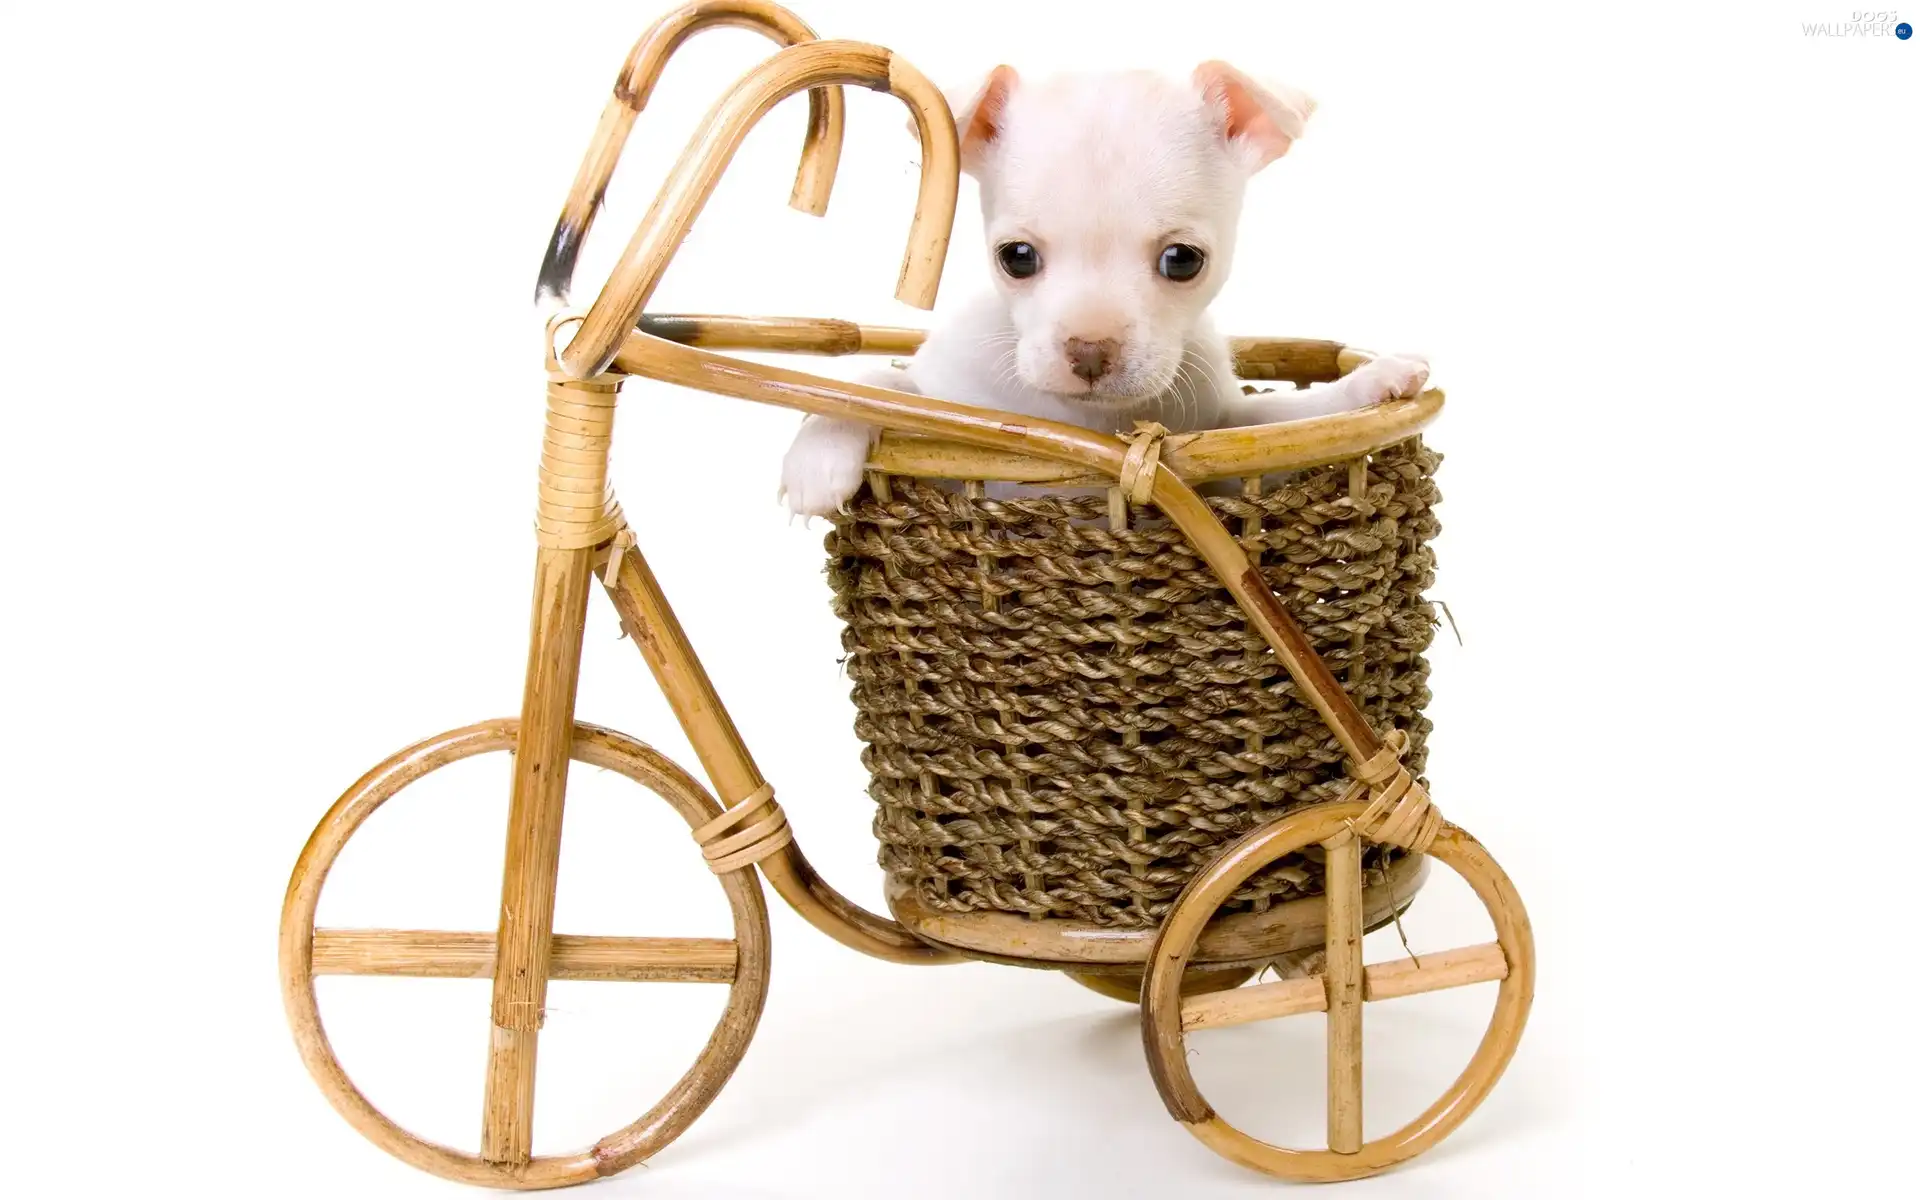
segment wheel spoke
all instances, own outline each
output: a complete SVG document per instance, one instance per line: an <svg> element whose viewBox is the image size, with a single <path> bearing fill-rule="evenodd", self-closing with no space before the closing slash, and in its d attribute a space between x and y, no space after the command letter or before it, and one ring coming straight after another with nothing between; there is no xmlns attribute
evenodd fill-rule
<svg viewBox="0 0 1920 1200"><path fill-rule="evenodd" d="M1364 972L1364 998L1369 1002L1391 999L1506 979L1508 972L1506 957L1497 943L1488 943L1367 966ZM1230 1027L1271 1019L1326 1010L1325 977L1316 975L1308 978L1255 985L1235 990L1194 997L1182 1004L1182 1031Z"/></svg>
<svg viewBox="0 0 1920 1200"><path fill-rule="evenodd" d="M1327 907L1325 995L1327 1004L1327 1101L1328 1147L1336 1153L1355 1153L1363 1143L1362 1100L1362 1035L1364 995L1362 868L1362 839L1347 831L1326 841L1325 888Z"/></svg>
<svg viewBox="0 0 1920 1200"><path fill-rule="evenodd" d="M319 929L313 935L313 975L365 975L446 978L492 978L497 941L493 933L370 929ZM737 945L732 939L615 937L554 935L549 978L558 980L733 983L739 958Z"/></svg>
<svg viewBox="0 0 1920 1200"><path fill-rule="evenodd" d="M1326 993L1324 977L1317 974L1307 978L1274 982L1190 998L1182 1004L1181 1025L1183 1031L1229 1027L1306 1013L1326 1011Z"/></svg>
<svg viewBox="0 0 1920 1200"><path fill-rule="evenodd" d="M1506 957L1498 943L1487 943L1418 957L1401 959L1368 968L1365 973L1367 1001L1378 1001L1442 990L1484 982L1504 980L1509 972Z"/></svg>

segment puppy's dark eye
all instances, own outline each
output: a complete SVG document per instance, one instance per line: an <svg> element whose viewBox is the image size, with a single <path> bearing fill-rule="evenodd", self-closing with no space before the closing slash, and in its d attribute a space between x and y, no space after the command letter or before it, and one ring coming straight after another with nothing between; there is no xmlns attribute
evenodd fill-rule
<svg viewBox="0 0 1920 1200"><path fill-rule="evenodd" d="M1171 281L1189 281L1199 274L1206 262L1206 254L1198 248L1185 243L1175 243L1166 247L1161 253L1158 265L1159 274Z"/></svg>
<svg viewBox="0 0 1920 1200"><path fill-rule="evenodd" d="M1035 247L1025 242L1011 242L999 246L997 254L998 261L1006 274L1015 279L1025 279L1036 275L1041 267L1040 255Z"/></svg>

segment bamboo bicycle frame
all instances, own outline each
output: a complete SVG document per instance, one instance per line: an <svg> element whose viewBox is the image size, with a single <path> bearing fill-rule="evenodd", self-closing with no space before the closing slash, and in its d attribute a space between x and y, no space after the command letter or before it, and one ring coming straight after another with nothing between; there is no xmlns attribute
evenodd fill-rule
<svg viewBox="0 0 1920 1200"><path fill-rule="evenodd" d="M715 2L691 8L635 50L568 199L541 277L541 291L564 295L573 262L637 110L671 49L702 24L750 23L791 44L750 72L714 107L680 158L601 292L585 313L553 323L548 457L564 459L565 474L542 474L542 543L536 560L534 613L514 773L498 935L482 1156L492 1163L526 1162L530 1155L534 1071L546 985L553 968L553 898L588 584L598 573L728 810L768 801L771 792L620 515L604 492L614 391L624 376L637 376L818 415L856 420L895 434L1041 462L1068 476L1120 480L1130 443L1092 430L754 364L653 334L641 312L740 141L765 112L795 91L813 91L813 114L793 203L805 211L823 211L839 155L837 84L856 84L900 97L914 117L926 159L897 295L911 304L932 306L954 216L959 157L952 118L941 95L913 68L882 48L854 42L804 41L805 27L759 3ZM1196 546L1356 764L1375 760L1383 745L1236 543L1187 482L1172 469L1151 471L1151 499ZM822 880L790 839L757 862L777 891L809 922L853 949L897 963L937 964L960 958L855 905ZM817 352L912 349L913 331L710 319L651 327L710 344L739 345L770 336ZM593 539L548 537L548 504L586 515ZM1356 361L1330 343L1295 343L1328 379ZM1214 440L1219 460L1246 469L1255 439L1245 429ZM556 392L561 406L600 404L606 424L581 428L553 417ZM1417 428L1438 408L1438 397L1371 416ZM1365 421L1337 423L1349 439Z"/></svg>
<svg viewBox="0 0 1920 1200"><path fill-rule="evenodd" d="M545 1188L611 1175L643 1160L684 1132L724 1085L750 1041L767 994L770 949L759 871L802 917L848 947L893 962L932 965L978 956L1058 966L1102 993L1139 999L1148 1069L1172 1117L1224 1156L1279 1177L1327 1180L1370 1174L1427 1148L1459 1124L1497 1082L1523 1027L1533 988L1533 946L1524 908L1500 868L1463 830L1444 822L1400 761L1405 735L1377 736L1193 484L1353 460L1419 433L1444 403L1437 389L1354 412L1273 426L1130 438L742 361L719 350L777 350L804 354L913 353L920 331L827 320L645 314L643 309L745 133L782 98L807 90L811 115L790 203L806 213L824 213L841 155L844 83L896 95L913 115L926 159L896 295L931 307L951 232L959 167L954 124L943 99L912 67L878 46L824 40L771 0L698 0L656 22L627 59L553 233L538 292L562 299L626 139L673 49L708 26L751 27L785 48L747 74L706 116L592 306L550 322L546 429L540 475L532 621L521 717L456 728L406 747L365 774L328 811L296 863L281 916L281 985L297 1047L323 1093L357 1130L402 1159L446 1177L489 1186ZM1347 796L1256 826L1194 877L1150 941L1100 928L1093 949L1072 931L912 928L851 903L813 870L646 561L607 484L618 388L632 376L880 428L868 467L883 473L1065 485L1104 484L1160 508L1201 554L1350 757ZM497 933L316 928L319 893L341 847L382 803L442 765L511 747L516 750ZM534 1077L550 978L727 983L728 1006L692 1069L647 1113L578 1153L533 1157ZM326 1039L313 986L317 973L492 977L491 1026L479 1155L429 1143L386 1118L351 1082ZM555 937L553 913L567 772L573 759L615 771L664 799L691 831L729 901L735 938ZM1214 1113L1186 1068L1185 1032L1318 1010L1329 1016L1327 1150L1275 1147L1243 1134ZM1369 1002L1492 980L1501 987L1493 1021L1466 1071L1431 1108L1400 1130L1367 1142L1361 1122L1362 1008ZM597 576L662 690L720 799L642 742L574 720L587 596ZM1362 841L1401 847L1400 882L1416 888L1429 855L1463 875L1493 916L1498 942L1374 967L1364 963L1361 935L1407 891L1363 888ZM1215 916L1245 878L1312 842L1327 853L1326 893L1254 929ZM1369 357L1329 341L1237 339L1240 373L1304 383L1336 379ZM1326 967L1231 993L1249 969L1319 939Z"/></svg>

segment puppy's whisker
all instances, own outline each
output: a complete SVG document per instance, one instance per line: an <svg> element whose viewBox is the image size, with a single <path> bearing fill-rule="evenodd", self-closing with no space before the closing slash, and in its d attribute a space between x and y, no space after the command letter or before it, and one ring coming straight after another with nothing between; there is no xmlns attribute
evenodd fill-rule
<svg viewBox="0 0 1920 1200"><path fill-rule="evenodd" d="M1204 377L1209 392L1215 396L1228 397L1234 392L1233 379L1223 381L1215 364L1208 362L1204 357L1196 356L1188 360L1198 375ZM1188 364L1183 361L1183 367Z"/></svg>
<svg viewBox="0 0 1920 1200"><path fill-rule="evenodd" d="M1018 366L1017 355L1015 351L1010 350L1003 353L996 362L996 378L998 383L1005 383L1013 381L1018 376Z"/></svg>
<svg viewBox="0 0 1920 1200"><path fill-rule="evenodd" d="M1174 415L1179 428L1185 430L1190 423L1187 419L1187 413L1190 406L1193 410L1193 418L1196 423L1199 416L1198 404L1193 395L1193 381L1187 360L1183 358L1177 368L1170 391L1175 403Z"/></svg>
<svg viewBox="0 0 1920 1200"><path fill-rule="evenodd" d="M1222 382L1218 377L1213 364L1207 362L1204 358L1195 357L1183 360L1183 368L1189 366L1195 368L1200 375L1204 377L1208 386L1217 392L1222 388Z"/></svg>

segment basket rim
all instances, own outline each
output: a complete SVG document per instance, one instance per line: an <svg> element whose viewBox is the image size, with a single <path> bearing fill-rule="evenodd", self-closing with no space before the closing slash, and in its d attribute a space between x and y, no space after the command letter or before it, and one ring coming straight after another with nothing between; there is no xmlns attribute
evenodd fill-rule
<svg viewBox="0 0 1920 1200"><path fill-rule="evenodd" d="M1160 464L1191 485L1341 462L1386 448L1420 433L1437 419L1446 401L1443 389L1430 388L1413 397L1389 401L1353 411L1286 422L1169 435L1163 440ZM638 331L671 343L713 350L737 350L822 356L873 355L912 356L927 334L918 328L867 325L830 318L648 313L641 317ZM870 454L867 469L887 474L952 480L1111 487L1111 479L1061 461L1013 451L991 450L948 439L888 430L882 432ZM1237 373L1243 383L1314 383L1335 380L1377 357L1372 352L1329 340L1270 336L1236 336L1229 339Z"/></svg>
<svg viewBox="0 0 1920 1200"><path fill-rule="evenodd" d="M1190 485L1261 474L1329 465L1380 451L1421 433L1437 419L1445 403L1445 392L1434 387L1416 395L1349 412L1279 423L1169 435L1163 440L1160 464ZM984 449L949 440L884 431L869 454L868 469L883 474L954 480L1064 486L1112 486L1111 480L1054 460L1029 455Z"/></svg>

